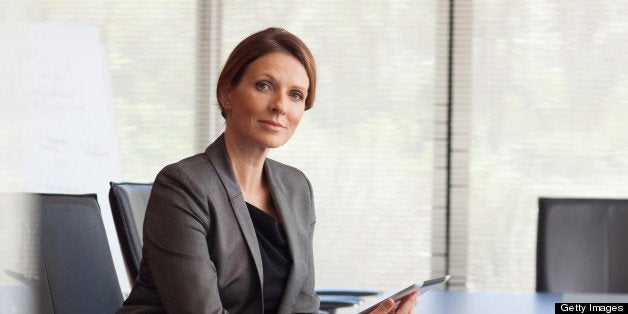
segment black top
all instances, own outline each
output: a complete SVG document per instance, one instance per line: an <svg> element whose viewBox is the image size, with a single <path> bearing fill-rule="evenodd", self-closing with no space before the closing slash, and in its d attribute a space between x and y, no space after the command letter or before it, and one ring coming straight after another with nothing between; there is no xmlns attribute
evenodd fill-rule
<svg viewBox="0 0 628 314"><path fill-rule="evenodd" d="M281 224L277 222L274 218L252 204L246 203L251 218L255 228L263 264L263 275L264 279L263 286L264 313L277 313L282 297L292 262L285 233Z"/></svg>

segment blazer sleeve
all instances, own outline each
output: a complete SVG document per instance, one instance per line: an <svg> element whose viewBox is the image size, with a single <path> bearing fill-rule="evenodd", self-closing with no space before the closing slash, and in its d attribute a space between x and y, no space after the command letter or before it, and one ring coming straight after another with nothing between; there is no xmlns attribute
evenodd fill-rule
<svg viewBox="0 0 628 314"><path fill-rule="evenodd" d="M146 213L143 233L144 251L153 282L165 311L169 313L226 313L221 302L218 289L216 268L210 257L207 240L211 223L207 208L202 207L208 202L203 201L203 193L191 175L175 165L168 166L162 170L155 180Z"/></svg>

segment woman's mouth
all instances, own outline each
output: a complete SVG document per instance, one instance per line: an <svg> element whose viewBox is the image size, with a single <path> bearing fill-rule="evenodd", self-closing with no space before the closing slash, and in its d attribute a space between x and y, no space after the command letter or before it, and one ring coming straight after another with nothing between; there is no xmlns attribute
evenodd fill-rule
<svg viewBox="0 0 628 314"><path fill-rule="evenodd" d="M261 122L265 127L270 129L273 130L285 129L285 126L278 122L271 120L261 120L258 122Z"/></svg>

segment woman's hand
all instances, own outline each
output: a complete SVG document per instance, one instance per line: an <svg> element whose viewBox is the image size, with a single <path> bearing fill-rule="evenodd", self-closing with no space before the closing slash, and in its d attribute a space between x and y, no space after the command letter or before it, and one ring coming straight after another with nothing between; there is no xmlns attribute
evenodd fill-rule
<svg viewBox="0 0 628 314"><path fill-rule="evenodd" d="M383 301L379 304L377 308L370 312L370 314L384 314L392 313L403 314L407 314L412 313L414 308L417 304L417 298L420 292L415 292L405 297L401 300L397 307L395 307L395 303L393 299L389 298Z"/></svg>

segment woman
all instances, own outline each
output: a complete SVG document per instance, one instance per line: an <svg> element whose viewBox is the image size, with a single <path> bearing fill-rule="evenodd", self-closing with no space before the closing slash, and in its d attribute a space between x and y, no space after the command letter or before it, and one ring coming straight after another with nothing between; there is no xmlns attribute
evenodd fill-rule
<svg viewBox="0 0 628 314"><path fill-rule="evenodd" d="M303 42L284 29L270 28L249 36L237 46L229 57L219 78L217 92L221 114L226 120L226 131L202 153L167 166L156 176L144 221L142 263L131 293L118 313L147 312L191 313L318 313L319 301L315 293L312 242L315 219L312 190L308 179L298 170L266 158L269 149L281 146L291 138L306 109L312 108L316 89L316 70L313 56ZM409 312L416 302L416 294L399 305L398 312ZM387 314L395 306L388 299L376 311Z"/></svg>

